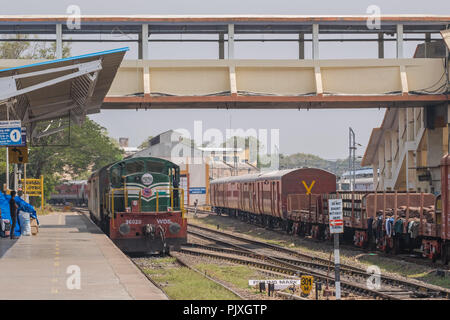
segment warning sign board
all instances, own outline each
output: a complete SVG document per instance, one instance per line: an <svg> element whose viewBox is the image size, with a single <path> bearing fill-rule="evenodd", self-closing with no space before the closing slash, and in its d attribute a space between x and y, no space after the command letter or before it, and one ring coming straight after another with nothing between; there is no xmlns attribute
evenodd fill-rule
<svg viewBox="0 0 450 320"><path fill-rule="evenodd" d="M300 287L302 291L303 294L307 295L311 292L313 285L313 280L314 282L313 276L301 276L301 282Z"/></svg>
<svg viewBox="0 0 450 320"><path fill-rule="evenodd" d="M330 229L330 233L333 234L338 233L342 233L344 232L343 211L342 203L342 199L329 199L328 202L329 219Z"/></svg>
<svg viewBox="0 0 450 320"><path fill-rule="evenodd" d="M22 147L18 147L14 146L16 147L8 147L8 153L9 163L13 163L18 164L28 163L28 147L24 146Z"/></svg>

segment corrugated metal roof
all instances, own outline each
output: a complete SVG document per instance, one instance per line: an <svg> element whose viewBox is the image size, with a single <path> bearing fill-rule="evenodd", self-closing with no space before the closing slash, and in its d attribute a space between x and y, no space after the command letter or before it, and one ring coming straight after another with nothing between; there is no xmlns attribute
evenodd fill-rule
<svg viewBox="0 0 450 320"><path fill-rule="evenodd" d="M12 103L13 111L10 119L21 120L25 126L34 122L61 118L69 115L81 123L87 114L99 112L100 108L126 52L129 48L125 47L116 49L98 52L61 59L52 60L0 70L0 80L9 85L8 90L0 93L1 98L8 100ZM100 67L95 68L98 64Z"/></svg>

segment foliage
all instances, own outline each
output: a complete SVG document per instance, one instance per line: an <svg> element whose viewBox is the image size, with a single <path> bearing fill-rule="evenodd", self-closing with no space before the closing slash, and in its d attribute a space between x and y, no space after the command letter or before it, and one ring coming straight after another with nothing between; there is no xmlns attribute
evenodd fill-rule
<svg viewBox="0 0 450 320"><path fill-rule="evenodd" d="M163 286L165 292L171 299L178 300L234 300L238 299L234 294L218 284L206 278L202 275L185 267L180 267L172 261L162 258L158 258L156 259L152 259L154 264L158 263L160 266L156 268L143 267L143 271L156 282Z"/></svg>
<svg viewBox="0 0 450 320"><path fill-rule="evenodd" d="M348 159L327 160L315 155L302 153L297 153L295 154L287 156L280 154L279 166L280 164L280 169L285 169L305 167L309 167L320 168L331 172L339 176L344 172L349 170L349 163ZM356 162L356 169L361 168L361 161L357 159Z"/></svg>
<svg viewBox="0 0 450 320"><path fill-rule="evenodd" d="M138 147L138 149L142 150L148 148L149 146L149 142L153 137L154 136L150 136L144 140Z"/></svg>
<svg viewBox="0 0 450 320"><path fill-rule="evenodd" d="M122 159L122 153L116 141L107 136L106 129L90 119L86 119L82 126L71 125L70 130L70 145L66 146L52 146L52 141L55 145L62 134L67 134L69 128L65 129L63 133L53 135L47 138L47 142L50 146L35 147L31 147L29 151L29 163L27 167L29 177L37 177L44 175L46 198L53 190L55 185L63 178L68 176L73 179L78 179L87 178L91 170L95 171L108 164Z"/></svg>
<svg viewBox="0 0 450 320"><path fill-rule="evenodd" d="M18 34L13 37L15 39L19 39L23 41L13 41L0 42L0 58L3 59L56 59L56 42L49 43L45 42L24 41L25 40L29 39L27 35L22 35ZM67 57L70 56L71 48L70 44L66 42L63 42L63 57Z"/></svg>

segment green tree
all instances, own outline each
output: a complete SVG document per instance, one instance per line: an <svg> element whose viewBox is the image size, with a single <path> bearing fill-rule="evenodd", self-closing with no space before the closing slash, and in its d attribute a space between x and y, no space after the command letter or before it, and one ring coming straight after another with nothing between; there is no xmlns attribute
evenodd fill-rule
<svg viewBox="0 0 450 320"><path fill-rule="evenodd" d="M27 35L21 35L19 34L9 38L18 39L22 41L6 41L0 42L0 58L3 59L56 59L56 42L51 42L25 41L30 39ZM71 53L71 45L67 42L63 42L63 46L62 51L63 57L69 57Z"/></svg>
<svg viewBox="0 0 450 320"><path fill-rule="evenodd" d="M106 129L95 122L87 118L82 126L71 126L70 139L70 145L66 146L52 146L52 143L57 144L61 135L56 134L48 137L47 142L50 146L32 147L29 150L29 163L27 167L27 175L30 177L37 177L44 175L45 186L44 186L46 198L53 192L55 186L64 177L69 177L73 179L86 179L92 171L98 170L108 164L122 159L123 155L117 142L108 136ZM67 135L69 129L65 129Z"/></svg>
<svg viewBox="0 0 450 320"><path fill-rule="evenodd" d="M145 149L149 147L149 142L153 137L154 136L150 136L142 142L138 147L138 148L142 150L143 149Z"/></svg>
<svg viewBox="0 0 450 320"><path fill-rule="evenodd" d="M348 164L348 159L327 160L315 155L302 153L297 153L290 155L284 155L280 154L279 164L281 169L285 169L307 167L320 168L331 172L339 176L343 173L349 169ZM356 169L361 168L361 160L357 158L356 163Z"/></svg>

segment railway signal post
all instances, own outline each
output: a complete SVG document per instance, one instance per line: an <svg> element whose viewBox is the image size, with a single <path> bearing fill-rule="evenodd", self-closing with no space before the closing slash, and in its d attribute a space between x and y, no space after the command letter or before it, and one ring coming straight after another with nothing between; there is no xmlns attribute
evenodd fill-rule
<svg viewBox="0 0 450 320"><path fill-rule="evenodd" d="M339 234L343 232L343 218L342 199L328 199L329 216L330 230L330 234L334 234L334 247L335 269L335 291L336 300L340 300L341 296L340 283L340 264L339 241Z"/></svg>

